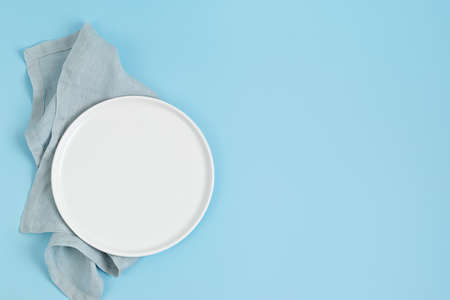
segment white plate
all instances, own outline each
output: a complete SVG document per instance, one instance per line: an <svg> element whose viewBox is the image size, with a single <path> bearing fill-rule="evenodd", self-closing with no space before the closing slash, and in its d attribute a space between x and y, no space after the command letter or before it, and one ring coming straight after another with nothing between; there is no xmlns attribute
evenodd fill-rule
<svg viewBox="0 0 450 300"><path fill-rule="evenodd" d="M209 146L200 130L189 117L173 106L153 98L137 96L130 96L111 99L94 106L78 117L68 128L61 139L56 150L52 167L52 188L57 208L65 222L80 238L93 247L110 254L133 257L154 254L175 245L190 233L200 221L209 204L213 188L214 178L213 162Z"/></svg>

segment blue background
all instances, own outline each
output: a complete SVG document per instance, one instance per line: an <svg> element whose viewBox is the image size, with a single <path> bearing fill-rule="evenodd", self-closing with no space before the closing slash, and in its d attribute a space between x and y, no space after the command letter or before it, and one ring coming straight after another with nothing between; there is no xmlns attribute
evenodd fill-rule
<svg viewBox="0 0 450 300"><path fill-rule="evenodd" d="M23 61L23 49L43 40L57 38L78 30L84 22L90 22L99 34L118 48L125 69L156 92L162 98L186 112L203 129L212 149L216 166L216 185L210 208L198 228L184 241L168 251L142 259L117 279L105 276L104 299L338 299L429 300L450 298L450 84L450 3L446 1L383 1L125 1L6 1L0 10L0 187L1 195L0 224L0 299L64 299L63 295L50 281L42 257L49 235L25 235L18 232L19 220L36 170L23 136L31 111L32 92Z"/></svg>

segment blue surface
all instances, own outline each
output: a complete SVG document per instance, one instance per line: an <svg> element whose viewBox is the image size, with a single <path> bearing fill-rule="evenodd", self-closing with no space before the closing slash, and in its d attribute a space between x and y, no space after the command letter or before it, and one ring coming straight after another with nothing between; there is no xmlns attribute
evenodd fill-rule
<svg viewBox="0 0 450 300"><path fill-rule="evenodd" d="M448 1L386 1L174 1L111 2L105 1L20 1L3 3L0 12L0 92L0 189L1 193L0 226L1 246L0 299L65 299L48 278L43 258L48 235L23 235L18 232L18 225L35 169L23 136L31 111L31 89L26 73L21 50L39 41L64 36L80 28L83 22L90 22L100 35L118 47L123 65L128 72L192 117L204 132L212 149L216 166L216 188L210 208L198 228L184 241L170 250L141 260L117 279L105 277L104 299L334 299L433 300L450 298L450 134L450 6Z"/></svg>

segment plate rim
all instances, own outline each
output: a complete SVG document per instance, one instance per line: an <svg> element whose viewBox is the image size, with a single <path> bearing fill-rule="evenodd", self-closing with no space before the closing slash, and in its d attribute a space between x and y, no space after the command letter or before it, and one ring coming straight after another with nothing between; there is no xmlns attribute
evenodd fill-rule
<svg viewBox="0 0 450 300"><path fill-rule="evenodd" d="M77 116L67 127L58 142L52 159L51 170L51 189L55 205L62 219L68 227L73 231L75 235L92 247L108 254L127 257L139 257L151 255L164 251L174 246L183 240L193 232L203 218L210 204L214 189L215 179L215 172L213 156L209 145L203 133L194 121L182 111L173 105L155 97L134 95L110 98L105 100L90 107ZM89 238L82 237L71 227L64 214L61 201L63 197L58 201L57 195L61 195L61 188L58 188L56 170L60 166L64 153L65 149L70 142L70 138L74 135L79 127L86 119L89 113L93 110L101 106L106 105L114 101L126 101L131 98L146 101L151 101L164 106L174 112L177 113L189 123L198 135L207 153L209 165L210 165L209 171L210 185L207 196L207 200L197 218L192 222L184 233L175 239L161 247L151 250L145 250L129 252L110 248L99 245L94 241Z"/></svg>

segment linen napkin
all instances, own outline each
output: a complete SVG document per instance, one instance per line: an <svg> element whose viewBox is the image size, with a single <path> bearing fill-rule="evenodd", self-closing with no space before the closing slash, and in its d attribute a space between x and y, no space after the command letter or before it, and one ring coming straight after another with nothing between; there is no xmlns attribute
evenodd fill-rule
<svg viewBox="0 0 450 300"><path fill-rule="evenodd" d="M20 230L25 233L40 233L49 232L53 233L45 252L45 259L51 279L71 300L99 300L102 294L103 282L96 267L116 277L126 268L135 262L136 258L119 257L102 252L86 244L75 235L64 222L57 211L52 194L50 178L52 159L58 142L65 130L75 118L91 106L110 98L129 95L156 96L153 92L127 74L121 66L116 49L96 34L89 24L85 24L79 32L61 39L47 41L25 50L24 55L28 73L33 89L33 100L31 120L25 134L26 139L37 166L37 170L21 220Z"/></svg>

